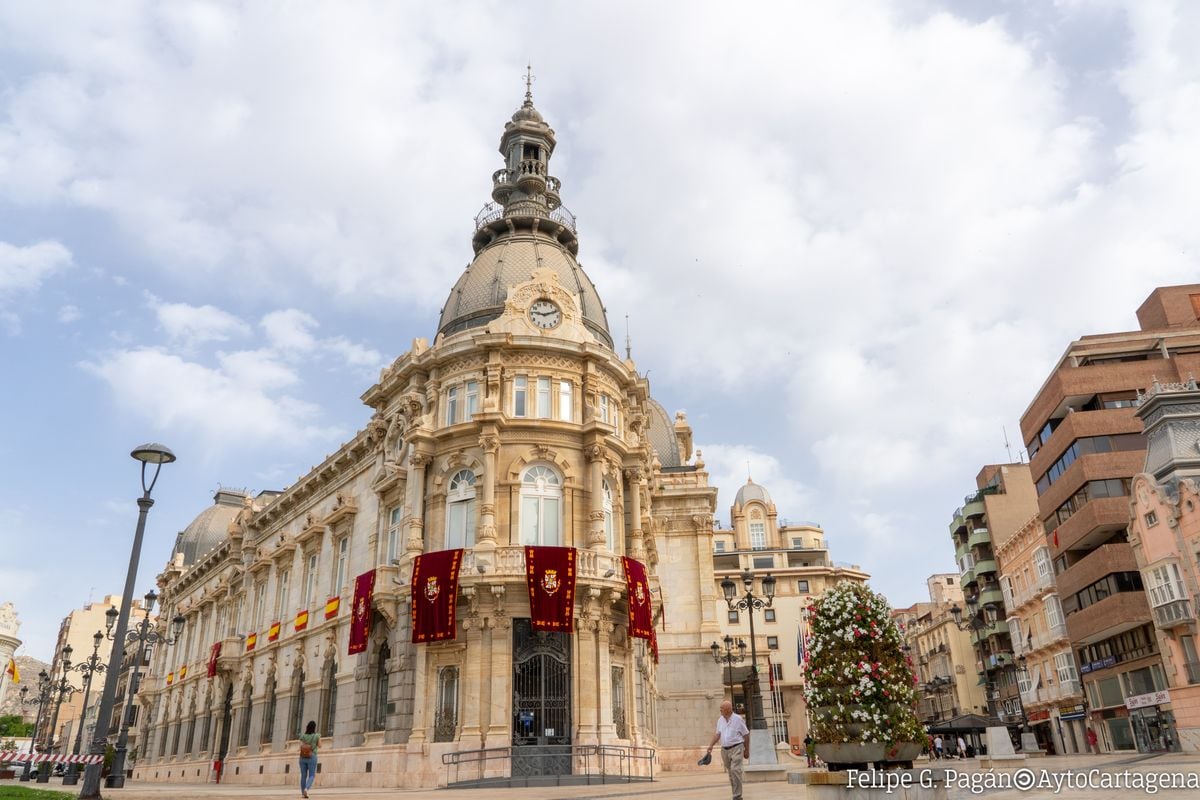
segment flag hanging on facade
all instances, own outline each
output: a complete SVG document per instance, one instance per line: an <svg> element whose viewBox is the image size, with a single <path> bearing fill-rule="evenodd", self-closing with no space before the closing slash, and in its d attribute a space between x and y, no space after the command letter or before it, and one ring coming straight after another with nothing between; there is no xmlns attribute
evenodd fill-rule
<svg viewBox="0 0 1200 800"><path fill-rule="evenodd" d="M376 576L376 570L372 569L356 577L350 632L348 653L352 655L366 651L371 628L373 595Z"/></svg>
<svg viewBox="0 0 1200 800"><path fill-rule="evenodd" d="M174 672L168 672L166 678L166 685L170 686L173 682L174 678Z"/></svg>
<svg viewBox="0 0 1200 800"><path fill-rule="evenodd" d="M268 641L273 642L278 640L280 635L281 624L278 620L270 625L268 632Z"/></svg>
<svg viewBox="0 0 1200 800"><path fill-rule="evenodd" d="M797 665L800 666L803 664L805 649L803 625L802 623L798 623L797 632Z"/></svg>
<svg viewBox="0 0 1200 800"><path fill-rule="evenodd" d="M425 643L456 638L455 619L457 600L459 571L463 552L462 548L421 554L415 559L411 584L412 596L411 601L412 643Z"/></svg>
<svg viewBox="0 0 1200 800"><path fill-rule="evenodd" d="M324 608L324 618L327 620L336 617L338 613L340 605L340 596L335 595L328 600Z"/></svg>
<svg viewBox="0 0 1200 800"><path fill-rule="evenodd" d="M218 659L221 653L221 642L217 642L212 645L210 653L210 657L207 670L207 677L210 678L215 677L217 673L217 665Z"/></svg>
<svg viewBox="0 0 1200 800"><path fill-rule="evenodd" d="M13 683L20 683L20 674L14 659L10 658L9 664L6 669L6 673L10 678Z"/></svg>
<svg viewBox="0 0 1200 800"><path fill-rule="evenodd" d="M299 632L304 630L307 628L309 617L309 613L307 609L298 612L294 622L294 631Z"/></svg>
<svg viewBox="0 0 1200 800"><path fill-rule="evenodd" d="M651 595L644 564L623 555L622 560L626 578L628 598L628 636L649 640L654 636Z"/></svg>
<svg viewBox="0 0 1200 800"><path fill-rule="evenodd" d="M246 639L246 643L245 648L247 652L254 651L257 641L257 633L250 633Z"/></svg>
<svg viewBox="0 0 1200 800"><path fill-rule="evenodd" d="M180 667L178 677L180 681L185 680L188 668L186 664Z"/></svg>
<svg viewBox="0 0 1200 800"><path fill-rule="evenodd" d="M531 622L533 630L540 631L572 633L573 628L573 614L576 579L576 549L567 547L539 546L527 546L525 550L527 585L530 600Z"/></svg>

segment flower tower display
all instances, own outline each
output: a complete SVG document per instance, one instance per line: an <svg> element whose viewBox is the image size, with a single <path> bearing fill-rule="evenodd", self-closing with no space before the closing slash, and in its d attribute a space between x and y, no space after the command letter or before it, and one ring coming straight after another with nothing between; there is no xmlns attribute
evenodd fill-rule
<svg viewBox="0 0 1200 800"><path fill-rule="evenodd" d="M915 713L917 683L909 657L901 651L902 638L885 599L862 584L841 582L810 604L805 611L808 633L803 665L805 698L809 711L810 732L816 742L816 752L831 770L902 765L908 767L920 753L926 736Z"/></svg>

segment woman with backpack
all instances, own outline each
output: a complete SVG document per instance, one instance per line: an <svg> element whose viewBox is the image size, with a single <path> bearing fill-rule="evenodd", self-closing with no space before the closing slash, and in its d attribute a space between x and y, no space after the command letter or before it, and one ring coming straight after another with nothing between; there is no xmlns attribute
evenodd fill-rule
<svg viewBox="0 0 1200 800"><path fill-rule="evenodd" d="M300 735L299 762L299 775L302 797L308 798L308 791L311 787L317 771L318 757L317 753L320 736L316 732L316 722L311 720L306 724L305 733Z"/></svg>

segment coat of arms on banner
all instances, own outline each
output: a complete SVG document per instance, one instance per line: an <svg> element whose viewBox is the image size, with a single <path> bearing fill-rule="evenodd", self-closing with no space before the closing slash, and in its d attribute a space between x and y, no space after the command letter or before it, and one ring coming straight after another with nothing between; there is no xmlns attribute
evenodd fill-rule
<svg viewBox="0 0 1200 800"><path fill-rule="evenodd" d="M546 569L543 575L541 583L544 591L548 594L553 595L558 591L561 585L557 570L553 569Z"/></svg>
<svg viewBox="0 0 1200 800"><path fill-rule="evenodd" d="M643 585L644 584L638 583L635 588L635 599L639 605L644 605L646 602L646 597Z"/></svg>
<svg viewBox="0 0 1200 800"><path fill-rule="evenodd" d="M435 602L440 592L440 588L437 576L431 576L427 578L424 593L426 598L430 603Z"/></svg>

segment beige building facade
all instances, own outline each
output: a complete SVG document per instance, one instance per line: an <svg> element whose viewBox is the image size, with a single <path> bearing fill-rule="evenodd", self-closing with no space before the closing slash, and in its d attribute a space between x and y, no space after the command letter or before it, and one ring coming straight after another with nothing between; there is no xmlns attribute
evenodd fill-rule
<svg viewBox="0 0 1200 800"><path fill-rule="evenodd" d="M919 718L928 725L968 714L987 715L987 700L984 688L968 667L975 659L971 634L955 625L951 609L956 605L960 607L964 601L958 572L931 575L927 580L928 602L919 602L907 609L898 610L893 615L901 625L907 652L913 663L914 672L920 684Z"/></svg>
<svg viewBox="0 0 1200 800"><path fill-rule="evenodd" d="M785 742L793 753L801 754L808 725L801 676L803 623L802 614L811 599L840 581L866 582L870 576L857 565L837 565L831 559L824 529L814 523L789 524L780 518L767 488L750 480L737 491L730 512L731 527L713 530L713 571L711 579L715 594L714 613L721 623L718 646L726 635L747 644L746 664L726 671L726 695L738 706L745 706L748 697L753 695L749 666L750 654L757 652L760 708L750 708L752 716L765 719L777 745ZM744 576L749 574L755 594L762 598L762 579L770 574L777 582L772 607L753 612L754 635L750 633L751 617L747 610L730 610L719 585L727 578L735 581L739 596L744 593Z"/></svg>
<svg viewBox="0 0 1200 800"><path fill-rule="evenodd" d="M621 749L624 770L641 774L694 762L722 695L722 673L708 649L726 628L714 579L713 512L717 501L685 415L668 416L633 361L616 353L599 294L579 264L575 218L561 205L559 181L549 173L556 137L528 96L500 137L504 165L492 175L492 200L475 220L474 259L451 289L433 343L417 339L362 396L371 420L353 438L282 492L222 496L178 539L175 556L159 578L163 619L184 614L187 632L177 646L156 648L140 695L142 752L135 779L180 782L206 778L214 761L222 762L223 782L271 784L294 782L300 728L312 719L321 734L321 781L326 785L425 787L468 780L586 772L582 746L602 744ZM423 553L463 548L454 639L412 644L413 564ZM577 552L573 631L532 632L524 547L530 545L572 546ZM646 565L658 648L630 635L623 555ZM373 569L376 580L366 652L348 654L355 578ZM482 762L484 748L500 756Z"/></svg>

